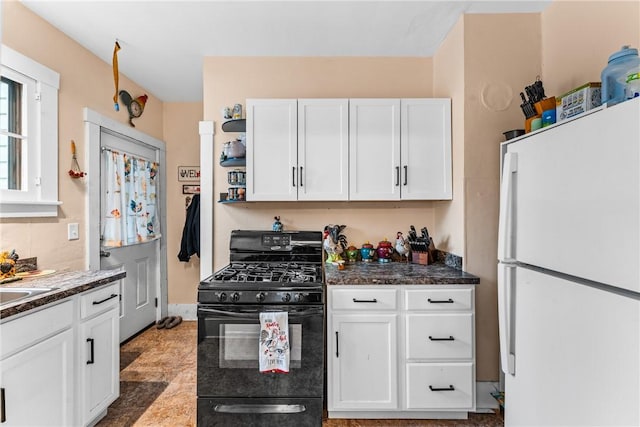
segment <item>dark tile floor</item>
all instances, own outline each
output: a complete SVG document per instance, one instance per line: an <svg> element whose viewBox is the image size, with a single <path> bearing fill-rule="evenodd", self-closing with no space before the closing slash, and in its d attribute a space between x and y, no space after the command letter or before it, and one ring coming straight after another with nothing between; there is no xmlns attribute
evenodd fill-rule
<svg viewBox="0 0 640 427"><path fill-rule="evenodd" d="M197 323L193 321L186 321L172 329L157 329L153 326L121 346L121 373L120 396L109 408L107 416L96 425L100 427L185 427L196 426L196 349ZM499 427L504 425L502 417L492 414L470 414L469 420L350 420L332 419L323 421L323 427L470 427L474 426L491 427Z"/></svg>

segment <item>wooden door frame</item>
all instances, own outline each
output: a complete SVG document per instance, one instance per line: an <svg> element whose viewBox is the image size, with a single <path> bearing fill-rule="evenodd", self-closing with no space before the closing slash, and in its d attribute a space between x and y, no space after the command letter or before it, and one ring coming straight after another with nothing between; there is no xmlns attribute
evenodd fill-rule
<svg viewBox="0 0 640 427"><path fill-rule="evenodd" d="M100 187L101 129L106 129L136 140L148 145L158 150L160 166L158 176L160 205L159 206L161 234L166 233L167 228L166 195L166 146L165 142L152 137L133 128L104 116L88 108L84 108L83 113L85 126L84 135L86 145L85 156L87 171L87 190L85 194L86 217L85 226L86 243L85 250L85 267L90 270L100 270L100 264L100 196ZM160 247L159 262L160 276L159 287L156 291L159 301L156 313L156 318L161 318L167 315L168 309L167 257L166 238L162 235L159 241Z"/></svg>

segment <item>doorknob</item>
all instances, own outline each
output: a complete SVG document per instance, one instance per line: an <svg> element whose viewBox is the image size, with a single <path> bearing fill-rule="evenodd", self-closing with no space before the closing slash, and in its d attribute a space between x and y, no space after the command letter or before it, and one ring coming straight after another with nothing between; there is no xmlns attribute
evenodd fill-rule
<svg viewBox="0 0 640 427"><path fill-rule="evenodd" d="M108 257L110 256L110 252L108 252L104 250L100 250L100 257Z"/></svg>

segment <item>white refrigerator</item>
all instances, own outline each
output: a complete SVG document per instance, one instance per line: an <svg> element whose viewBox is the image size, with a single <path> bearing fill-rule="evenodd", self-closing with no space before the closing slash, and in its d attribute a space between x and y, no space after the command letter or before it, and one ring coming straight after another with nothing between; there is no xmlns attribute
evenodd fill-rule
<svg viewBox="0 0 640 427"><path fill-rule="evenodd" d="M638 98L576 118L502 144L498 264L498 296L501 366L504 373L505 426L640 426L640 102Z"/></svg>

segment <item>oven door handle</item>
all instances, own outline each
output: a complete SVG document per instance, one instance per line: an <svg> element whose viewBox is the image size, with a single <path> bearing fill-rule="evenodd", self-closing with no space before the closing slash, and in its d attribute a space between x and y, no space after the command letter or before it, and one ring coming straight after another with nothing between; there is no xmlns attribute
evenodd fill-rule
<svg viewBox="0 0 640 427"><path fill-rule="evenodd" d="M266 310L246 312L241 312L222 310L211 308L202 308L198 308L198 313L206 313L217 314L226 317L240 318L251 319L258 319L260 312L268 312L271 310ZM287 311L289 318L307 317L316 315L323 314L323 308L308 308L300 311Z"/></svg>
<svg viewBox="0 0 640 427"><path fill-rule="evenodd" d="M307 411L305 405L293 404L243 404L229 405L219 404L214 407L214 412L224 413L247 414L267 414L300 413Z"/></svg>

